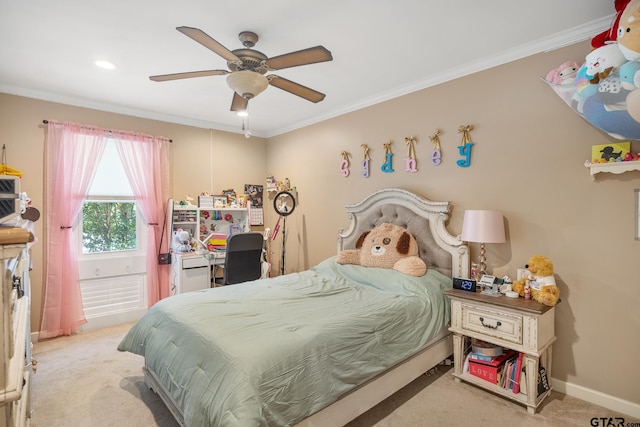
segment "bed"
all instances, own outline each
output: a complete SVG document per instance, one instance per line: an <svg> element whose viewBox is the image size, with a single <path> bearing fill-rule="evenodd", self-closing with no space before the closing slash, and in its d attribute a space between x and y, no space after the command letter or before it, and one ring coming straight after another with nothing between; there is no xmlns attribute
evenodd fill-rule
<svg viewBox="0 0 640 427"><path fill-rule="evenodd" d="M337 250L354 248L360 234L385 222L405 227L416 239L421 257L429 268L423 277L408 276L394 270L339 264L331 257L306 271L229 286L182 294L160 301L135 324L119 344L118 349L145 357L145 382L161 397L181 426L335 426L344 425L415 379L452 354L452 341L448 328L451 307L443 291L451 288L451 277L468 277L469 253L467 246L445 229L451 207L448 202L434 202L402 189L384 189L371 194L359 203L346 206L350 226L338 233Z"/></svg>

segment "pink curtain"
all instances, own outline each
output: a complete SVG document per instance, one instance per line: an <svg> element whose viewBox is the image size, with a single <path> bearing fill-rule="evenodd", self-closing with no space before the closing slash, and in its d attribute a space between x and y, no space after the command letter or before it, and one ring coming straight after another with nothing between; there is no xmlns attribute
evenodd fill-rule
<svg viewBox="0 0 640 427"><path fill-rule="evenodd" d="M45 146L46 237L47 241L46 258L46 277L40 338L50 338L62 335L70 335L77 331L78 327L86 322L83 311L79 280L76 242L73 236L72 226L82 207L95 174L96 166L105 148L105 138L109 132L98 129L93 129L70 123L58 123L49 121L47 128Z"/></svg>
<svg viewBox="0 0 640 427"><path fill-rule="evenodd" d="M116 145L125 170L142 214L148 225L146 272L148 296L148 306L150 307L161 299L169 296L169 265L158 265L156 256L165 217L165 204L169 195L169 143L167 139L138 134L125 134L119 132L116 136ZM164 238L162 251L167 252L169 238Z"/></svg>

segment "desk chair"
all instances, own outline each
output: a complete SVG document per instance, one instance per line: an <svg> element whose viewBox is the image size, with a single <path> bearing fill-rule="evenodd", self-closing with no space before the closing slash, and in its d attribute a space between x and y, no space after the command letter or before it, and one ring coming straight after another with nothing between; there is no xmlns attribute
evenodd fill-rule
<svg viewBox="0 0 640 427"><path fill-rule="evenodd" d="M228 285L259 279L262 273L261 260L263 245L263 237L261 233L255 232L233 234L227 238L226 255L224 264L223 277L214 280L217 284Z"/></svg>

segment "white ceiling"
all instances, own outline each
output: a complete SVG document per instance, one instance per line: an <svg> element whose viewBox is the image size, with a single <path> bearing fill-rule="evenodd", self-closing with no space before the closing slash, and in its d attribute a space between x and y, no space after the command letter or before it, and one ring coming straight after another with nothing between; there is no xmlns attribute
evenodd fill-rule
<svg viewBox="0 0 640 427"><path fill-rule="evenodd" d="M149 0L0 0L0 92L201 127L240 132L241 120L230 109L232 94L223 75L153 83L149 75L227 68L225 60L176 30L179 25L199 28L230 50L242 47L237 35L246 29L255 32L261 37L255 48L270 57L322 44L333 53L333 61L280 70L276 74L326 94L325 101L315 104L271 86L249 103L251 132L255 135L269 137L519 58L589 38L610 25L613 14L613 1L591 0L461 0L332 0L310 1L282 0L190 1ZM118 70L107 71L96 68L91 61L100 58L117 63Z"/></svg>

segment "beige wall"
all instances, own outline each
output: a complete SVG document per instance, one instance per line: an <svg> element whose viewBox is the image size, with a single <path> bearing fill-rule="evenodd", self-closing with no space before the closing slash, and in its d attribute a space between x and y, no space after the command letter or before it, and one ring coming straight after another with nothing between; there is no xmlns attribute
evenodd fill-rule
<svg viewBox="0 0 640 427"><path fill-rule="evenodd" d="M173 140L170 151L171 173L171 197L183 200L187 194L195 197L202 192L214 192L219 195L223 189L233 188L242 193L245 183L263 183L266 175L266 144L263 138L245 139L243 135L179 125L93 110L9 95L0 93L0 133L1 143L6 146L7 164L22 171L21 189L31 197L33 206L44 212L43 175L44 131L43 119L84 123L111 129L129 130L167 137ZM32 297L32 331L39 330L43 300L44 264L44 214L36 224L36 232L39 242L33 246Z"/></svg>
<svg viewBox="0 0 640 427"><path fill-rule="evenodd" d="M523 266L531 255L543 254L552 259L563 300L557 308L553 377L640 404L640 367L636 360L640 350L640 296L637 270L640 242L634 240L634 188L640 188L640 171L621 175L599 174L594 183L583 163L590 155L592 145L614 141L577 116L539 79L551 69L569 59L581 60L589 48L587 43L525 59L379 104L268 140L268 169L280 179L287 176L300 192L300 206L287 223L287 271L302 270L335 253L335 230L348 226L343 206L363 199L369 192L386 187L401 187L435 200L448 200L455 204L449 230L459 235L464 209L502 209L508 223L508 243L488 246L488 260L497 275L515 275L516 268ZM461 136L456 129L463 124L474 124L471 166L467 169L456 166ZM404 137L417 137L418 173L404 173L402 159L408 155ZM432 148L429 136L438 128L442 129L443 164L433 167L428 159ZM371 147L372 169L370 178L359 176L363 142ZM383 143L393 140L394 174L380 172L384 157ZM339 174L340 152L345 150L351 153L351 174L346 179ZM473 245L472 257L477 260L479 247ZM633 149L640 152L640 143L636 142Z"/></svg>
<svg viewBox="0 0 640 427"><path fill-rule="evenodd" d="M496 275L512 274L534 254L545 254L553 260L563 299L557 310L553 374L556 379L640 404L640 369L636 361L640 348L637 330L640 324L637 264L640 242L633 239L633 190L640 187L640 172L602 176L593 181L583 163L590 155L590 145L612 142L611 138L598 131L576 115L538 78L567 59L581 60L589 48L587 43L531 57L313 125L265 141L260 139L118 115L0 94L0 123L10 165L24 171L23 188L33 197L35 207L42 207L42 119L68 120L108 127L140 131L172 138L172 192L174 197L231 187L241 188L244 183L262 183L266 174L289 179L299 192L299 208L287 220L286 272L303 270L336 253L336 231L347 226L344 204L361 201L369 192L388 187L401 187L435 200L450 200L455 206L448 229L459 235L464 209L502 209L508 223L508 243L488 246L488 260ZM471 166L463 169L456 165L461 137L457 130L461 124L474 124ZM42 289L42 245L34 246L34 323L39 323ZM404 173L405 136L417 137L418 173ZM432 146L429 137L437 127L442 129L443 164L434 168L428 160ZM360 177L361 143L371 146L372 166L370 178ZM395 172L388 174L380 172L384 154L383 144L392 139ZM345 179L339 174L340 151L351 152L351 175ZM275 271L279 271L280 240L273 244ZM268 206L266 225L273 228L276 219ZM472 257L478 257L478 246L472 246ZM42 220L37 231L42 237Z"/></svg>

